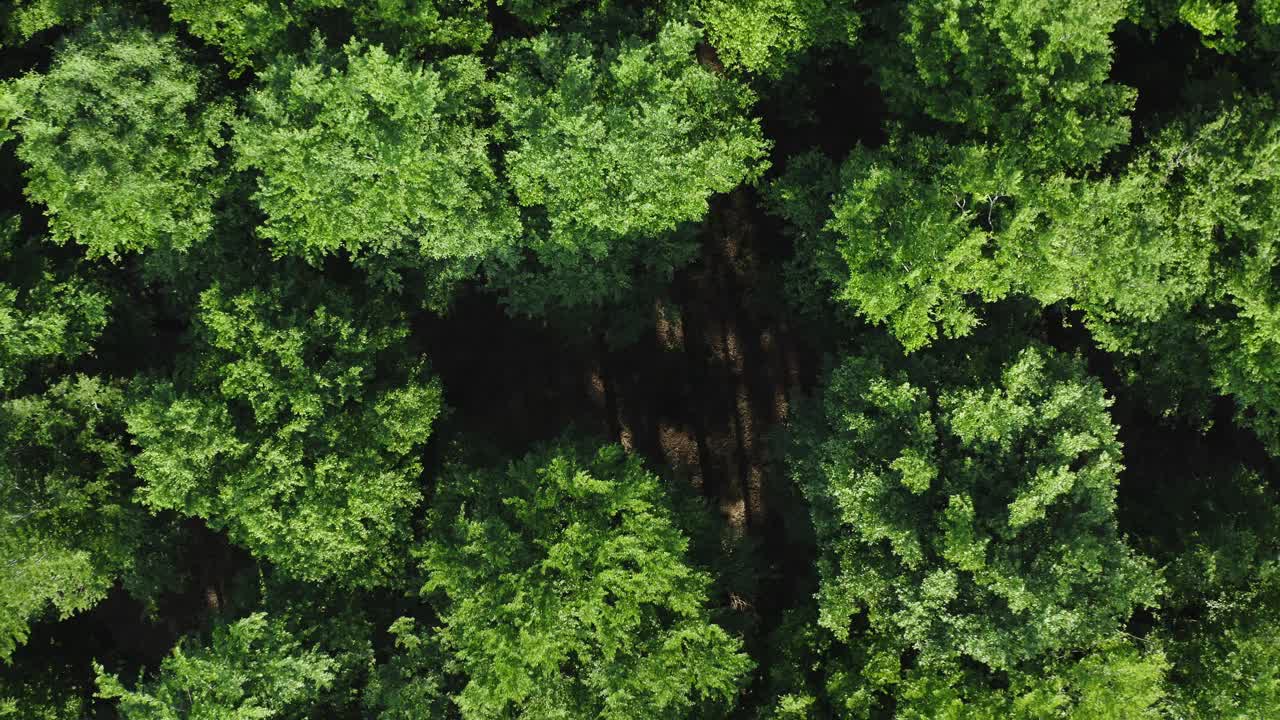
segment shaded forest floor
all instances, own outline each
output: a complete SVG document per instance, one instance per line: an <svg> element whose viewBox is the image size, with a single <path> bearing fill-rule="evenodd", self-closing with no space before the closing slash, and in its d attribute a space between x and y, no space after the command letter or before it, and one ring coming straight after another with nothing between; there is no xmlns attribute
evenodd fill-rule
<svg viewBox="0 0 1280 720"><path fill-rule="evenodd" d="M429 319L424 329L434 368L441 376L457 431L440 434L483 438L505 453L523 453L531 443L552 439L570 425L596 434L644 457L650 467L697 495L714 514L709 523L717 556L698 559L721 570L717 603L727 612L726 623L748 634L748 642L761 641L800 592L808 595L808 560L797 563L785 512L788 482L771 455L771 433L788 418L795 397L812 389L819 373L819 352L806 344L785 319L777 274L789 250L780 232L773 232L752 190L744 188L713 199L709 218L702 228L700 257L676 275L667 292L642 310L651 322L635 343L612 349L601 333L594 337L565 337L557 328L507 315L492 295L468 294L447 317Z"/></svg>
<svg viewBox="0 0 1280 720"><path fill-rule="evenodd" d="M688 482L717 507L728 526L746 532L763 532L770 523L768 431L787 417L792 393L812 386L818 372L815 352L803 346L768 298L754 297L751 289L775 285L751 216L756 211L746 189L715 200L698 260L677 275L668 295L646 309L652 324L635 344L613 349L602 338L565 338L554 329L505 316L493 297L470 295L456 310L427 329L434 368L442 376L450 407L463 408L460 426L483 435L501 449L518 452L532 442L549 439L569 425L596 431Z"/></svg>

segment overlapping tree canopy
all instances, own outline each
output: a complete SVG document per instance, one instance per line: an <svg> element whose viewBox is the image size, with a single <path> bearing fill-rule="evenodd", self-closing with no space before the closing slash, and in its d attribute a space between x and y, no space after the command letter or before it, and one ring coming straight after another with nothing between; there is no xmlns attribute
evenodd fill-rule
<svg viewBox="0 0 1280 720"><path fill-rule="evenodd" d="M12 0L0 8L0 718L590 718L1267 718L1280 712L1280 12L1278 0L130 0Z"/></svg>

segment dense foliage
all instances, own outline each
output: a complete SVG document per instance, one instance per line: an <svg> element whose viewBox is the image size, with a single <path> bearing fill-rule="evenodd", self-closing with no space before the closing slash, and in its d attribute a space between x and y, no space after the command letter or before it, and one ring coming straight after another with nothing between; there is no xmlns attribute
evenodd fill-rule
<svg viewBox="0 0 1280 720"><path fill-rule="evenodd" d="M282 625L270 621L260 612L213 631L211 647L187 651L179 644L163 662L157 679L130 691L116 676L104 675L101 667L97 667L100 697L119 699L120 715L127 720L166 720L178 718L244 720L275 716L333 682L333 660L314 650L304 650Z"/></svg>
<svg viewBox="0 0 1280 720"><path fill-rule="evenodd" d="M312 279L303 288L286 279L284 287L258 288L232 294L216 284L201 294L197 319L200 362L182 370L182 382L139 382L139 397L125 415L139 452L133 466L143 485L136 496L143 504L204 518L256 552L305 578L345 580L354 584L376 583L395 566L392 548L408 527L408 512L421 496L415 479L423 471L415 452L430 436L432 423L440 412L441 392L420 358L408 357L397 343L408 333L395 311Z"/></svg>
<svg viewBox="0 0 1280 720"><path fill-rule="evenodd" d="M1256 719L1280 717L1280 1L1240 0L11 0L0 7L0 718L170 720L583 718Z"/></svg>
<svg viewBox="0 0 1280 720"><path fill-rule="evenodd" d="M593 718L662 718L687 712L697 698L733 699L737 680L752 664L737 651L739 643L709 621L705 607L710 577L686 564L687 540L673 522L658 479L616 445L593 451L565 445L530 454L498 472L447 470L440 481L438 502L428 526L433 534L421 550L428 581L424 591L444 594L441 632L446 647L453 649L471 679L457 700L463 715L498 718L518 712L532 717Z"/></svg>
<svg viewBox="0 0 1280 720"><path fill-rule="evenodd" d="M974 363L945 371L957 378L941 387L926 368L913 372L888 370L879 358L849 357L833 371L825 391L823 419L799 423L791 465L812 506L820 553L819 624L847 643L853 619L864 615L869 627L858 639L873 650L862 673L870 684L897 682L895 667L910 647L918 670L955 672L966 659L1015 676L1031 663L1033 675L1045 672L1034 664L1065 653L1112 647L1119 630L1137 607L1153 605L1160 588L1152 569L1117 536L1114 509L1121 453L1100 384L1086 377L1076 362L1031 346L1000 368L996 382L982 381L993 372Z"/></svg>
<svg viewBox="0 0 1280 720"><path fill-rule="evenodd" d="M201 72L172 38L102 18L61 44L55 61L44 75L28 74L13 84L14 129L20 138L17 154L26 167L26 196L45 206L51 240L80 242L94 255L168 247L182 250L205 239L212 231L214 202L218 193L216 149L223 144L222 126L229 117L227 104L202 92Z"/></svg>
<svg viewBox="0 0 1280 720"><path fill-rule="evenodd" d="M546 34L504 47L504 60L511 67L498 80L496 107L508 148L504 157L508 179L518 203L528 211L526 239L537 265L494 263L490 273L496 285L510 289L512 307L525 312L544 313L551 307L601 303L616 298L638 273L666 272L687 263L697 249L686 236L675 232L681 225L704 217L711 194L727 192L746 179L758 176L765 147L757 122L749 117L751 93L738 83L707 71L691 60L701 32L689 25L669 24L652 41L628 36L600 48L583 36Z"/></svg>
<svg viewBox="0 0 1280 720"><path fill-rule="evenodd" d="M463 261L499 251L519 232L516 218L495 178L488 152L489 133L474 124L485 83L483 65L465 56L441 63L439 70L412 66L389 56L379 45L366 49L352 43L329 59L322 47L313 53L318 60L304 65L292 56L282 56L259 75L260 88L248 98L247 117L235 127L236 168L257 172L257 190L252 197L267 218L256 234L270 242L276 255L294 255L313 260L342 251L356 258L392 258L404 262L428 260Z"/></svg>

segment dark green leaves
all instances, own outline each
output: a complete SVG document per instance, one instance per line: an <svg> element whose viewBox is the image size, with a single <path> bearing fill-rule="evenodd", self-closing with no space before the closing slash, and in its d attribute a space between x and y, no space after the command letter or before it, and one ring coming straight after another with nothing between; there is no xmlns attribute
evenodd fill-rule
<svg viewBox="0 0 1280 720"><path fill-rule="evenodd" d="M391 41L406 48L439 47L475 50L489 37L490 29L485 17L485 4L479 0L165 0L173 19L184 23L192 34L219 48L236 73L250 67L260 68L281 54L304 44L318 25L328 25L322 20L346 12L362 36Z"/></svg>
<svg viewBox="0 0 1280 720"><path fill-rule="evenodd" d="M39 241L22 239L19 217L0 218L0 335L5 339L0 345L0 398L19 390L33 370L42 370L74 359L90 351L108 321L109 301L103 289L77 272L74 263L55 266L42 255Z"/></svg>

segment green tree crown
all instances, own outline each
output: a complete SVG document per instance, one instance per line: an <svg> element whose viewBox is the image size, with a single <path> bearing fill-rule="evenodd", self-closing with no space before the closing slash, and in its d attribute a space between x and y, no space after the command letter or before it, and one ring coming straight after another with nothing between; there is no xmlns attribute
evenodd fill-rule
<svg viewBox="0 0 1280 720"><path fill-rule="evenodd" d="M675 525L659 480L617 445L594 449L562 441L495 470L452 469L442 476L432 513L432 533L422 549L423 568L430 576L423 592L441 595L444 647L459 659L470 679L456 701L466 717L502 717L514 712L525 718L666 718L687 715L699 700L731 703L741 677L751 666L738 641L709 620L706 608L710 576L690 566L686 556L688 541Z"/></svg>

